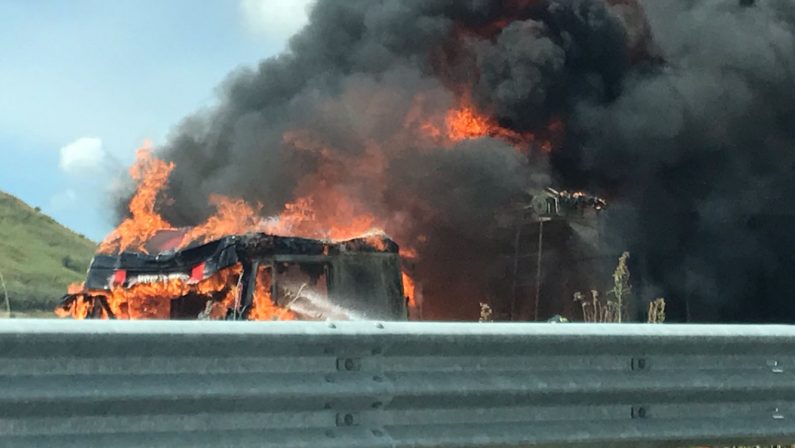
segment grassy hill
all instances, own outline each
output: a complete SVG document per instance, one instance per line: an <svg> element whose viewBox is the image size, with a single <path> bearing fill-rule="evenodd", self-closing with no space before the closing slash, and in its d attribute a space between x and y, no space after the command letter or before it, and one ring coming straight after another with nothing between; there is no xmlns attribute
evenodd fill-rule
<svg viewBox="0 0 795 448"><path fill-rule="evenodd" d="M17 312L21 311L52 310L66 290L67 284L84 280L86 270L97 244L61 225L54 220L16 198L10 195L0 192L0 273L5 279L12 311ZM6 310L2 287L0 284L0 315L4 315Z"/></svg>

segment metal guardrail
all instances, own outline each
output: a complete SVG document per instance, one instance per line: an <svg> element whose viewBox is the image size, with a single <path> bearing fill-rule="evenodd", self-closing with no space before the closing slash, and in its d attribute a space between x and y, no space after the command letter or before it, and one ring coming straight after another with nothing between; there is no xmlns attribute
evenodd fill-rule
<svg viewBox="0 0 795 448"><path fill-rule="evenodd" d="M795 442L795 327L635 325L378 323L373 322L311 323L56 321L0 321L0 447L267 447L346 448L369 447L684 446L699 444Z"/></svg>

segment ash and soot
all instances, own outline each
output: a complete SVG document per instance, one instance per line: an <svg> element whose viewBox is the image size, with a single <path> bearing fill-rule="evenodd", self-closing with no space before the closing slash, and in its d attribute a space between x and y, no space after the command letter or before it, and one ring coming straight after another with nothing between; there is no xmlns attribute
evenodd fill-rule
<svg viewBox="0 0 795 448"><path fill-rule="evenodd" d="M513 234L505 231L502 217L520 195L552 185L587 189L611 199L602 237L616 253L631 251L636 290L669 298L669 319L770 321L795 319L795 302L788 297L795 288L795 235L790 207L795 191L795 4L790 0L670 0L466 0L320 0L311 8L309 24L290 40L287 50L252 69L237 70L222 86L219 105L186 119L156 153L171 168L142 205L121 200L120 210L132 205L157 211L164 227L208 226L218 208L244 206L282 233L317 238L350 238L379 228L399 243L414 281L410 288L423 297L425 318L467 319L477 312L479 303L505 292Z"/></svg>

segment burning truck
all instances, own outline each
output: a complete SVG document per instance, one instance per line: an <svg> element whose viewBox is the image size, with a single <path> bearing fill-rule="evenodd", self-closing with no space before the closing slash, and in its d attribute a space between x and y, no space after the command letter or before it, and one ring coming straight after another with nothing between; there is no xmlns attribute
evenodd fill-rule
<svg viewBox="0 0 795 448"><path fill-rule="evenodd" d="M77 318L134 319L325 320L373 319L400 320L407 316L397 245L385 236L376 235L340 242L329 242L293 237L283 237L260 233L230 236L176 250L175 242L180 241L189 230L160 231L147 243L146 251L125 251L115 255L97 254L91 262L85 284L63 298L60 313Z"/></svg>
<svg viewBox="0 0 795 448"><path fill-rule="evenodd" d="M381 231L352 229L347 233L337 230L323 239L296 235L295 224L305 219L305 211L295 208L279 217L262 218L257 207L243 201L220 197L214 198L216 213L199 226L181 228L173 226L156 212L154 198L160 195L173 166L142 150L130 172L138 187L130 201L129 216L103 241L91 263L84 283L72 285L56 311L60 316L80 319L316 320L351 320L360 319L405 320L414 300L414 283L402 266L399 246Z"/></svg>

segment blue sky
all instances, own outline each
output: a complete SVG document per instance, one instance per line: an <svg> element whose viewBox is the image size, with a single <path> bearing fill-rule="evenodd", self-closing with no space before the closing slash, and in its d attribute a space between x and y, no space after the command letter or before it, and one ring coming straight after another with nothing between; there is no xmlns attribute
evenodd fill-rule
<svg viewBox="0 0 795 448"><path fill-rule="evenodd" d="M69 0L0 0L0 188L43 210L66 225L98 241L113 227L113 214L110 208L110 188L133 160L135 150L146 139L162 144L172 127L190 113L215 103L217 86L237 67L255 65L258 61L281 51L290 35L304 24L307 0L208 0L201 2L182 0Z"/></svg>

